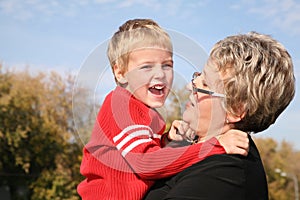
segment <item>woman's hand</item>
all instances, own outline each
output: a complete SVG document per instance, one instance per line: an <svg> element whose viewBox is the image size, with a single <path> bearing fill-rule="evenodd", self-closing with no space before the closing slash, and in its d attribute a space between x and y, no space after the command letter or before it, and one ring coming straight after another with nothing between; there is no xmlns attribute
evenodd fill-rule
<svg viewBox="0 0 300 200"><path fill-rule="evenodd" d="M242 155L247 156L249 151L249 143L248 134L245 132L238 130L234 129L230 129L230 130L221 135L220 135L216 137L221 145L223 146L227 154L238 154Z"/></svg>

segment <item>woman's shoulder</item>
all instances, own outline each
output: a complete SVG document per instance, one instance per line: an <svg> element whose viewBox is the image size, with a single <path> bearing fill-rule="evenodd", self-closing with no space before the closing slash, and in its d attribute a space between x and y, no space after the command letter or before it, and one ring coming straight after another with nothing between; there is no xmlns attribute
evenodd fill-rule
<svg viewBox="0 0 300 200"><path fill-rule="evenodd" d="M253 170L258 169L263 169L262 160L261 162L260 156L255 144L250 137L250 144L248 156L244 156L235 154L219 154L213 155L195 164L180 173L183 176L193 174L193 175L198 176L198 175L202 176L208 173L222 176L226 174L231 174L231 172L237 174L242 174L249 169Z"/></svg>

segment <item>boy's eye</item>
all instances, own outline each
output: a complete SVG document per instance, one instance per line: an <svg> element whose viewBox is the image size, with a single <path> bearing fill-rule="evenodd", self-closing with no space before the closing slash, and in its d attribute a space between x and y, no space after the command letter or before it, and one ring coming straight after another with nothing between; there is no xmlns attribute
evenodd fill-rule
<svg viewBox="0 0 300 200"><path fill-rule="evenodd" d="M161 66L164 68L162 69L172 69L173 67L174 66L169 64L165 64Z"/></svg>
<svg viewBox="0 0 300 200"><path fill-rule="evenodd" d="M151 69L152 67L152 65L144 65L139 68L141 69Z"/></svg>

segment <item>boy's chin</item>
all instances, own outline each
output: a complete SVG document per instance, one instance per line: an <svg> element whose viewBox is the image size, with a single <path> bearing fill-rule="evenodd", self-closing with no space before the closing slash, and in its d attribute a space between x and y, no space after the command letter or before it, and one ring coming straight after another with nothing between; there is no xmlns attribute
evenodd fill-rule
<svg viewBox="0 0 300 200"><path fill-rule="evenodd" d="M148 107L155 108L162 108L160 107L164 106L164 102L152 102L146 105L150 106Z"/></svg>

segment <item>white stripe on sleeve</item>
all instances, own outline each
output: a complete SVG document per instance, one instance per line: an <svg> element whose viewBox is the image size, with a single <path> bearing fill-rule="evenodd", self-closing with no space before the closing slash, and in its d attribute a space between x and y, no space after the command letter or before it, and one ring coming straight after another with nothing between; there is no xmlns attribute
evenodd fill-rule
<svg viewBox="0 0 300 200"><path fill-rule="evenodd" d="M114 143L115 142L117 141L128 132L134 129L144 129L142 128L146 129L144 128L148 129L152 134L152 131L150 127L149 126L141 125L133 125L129 126L124 129L117 135L113 138Z"/></svg>
<svg viewBox="0 0 300 200"><path fill-rule="evenodd" d="M132 149L141 144L144 143L150 142L152 139L150 138L148 139L141 139L134 142L124 149L121 154L122 154L123 157L125 157L127 153L131 151Z"/></svg>
<svg viewBox="0 0 300 200"><path fill-rule="evenodd" d="M127 143L132 139L140 136L148 136L150 138L151 136L149 132L149 130L139 130L137 131L136 131L128 135L116 146L119 150Z"/></svg>

